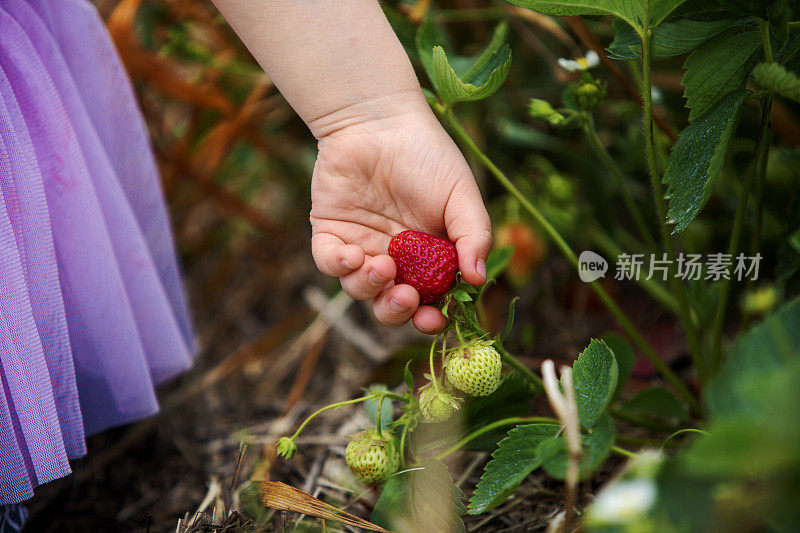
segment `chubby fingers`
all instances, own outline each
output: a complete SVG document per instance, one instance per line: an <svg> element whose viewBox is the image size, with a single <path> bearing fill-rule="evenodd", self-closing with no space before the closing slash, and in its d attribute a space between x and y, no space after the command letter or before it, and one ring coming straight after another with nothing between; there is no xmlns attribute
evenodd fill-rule
<svg viewBox="0 0 800 533"><path fill-rule="evenodd" d="M312 236L312 255L318 269L323 273L329 276L336 277L344 276L360 268L364 265L366 258L365 252L361 246L346 243L338 237L329 233L317 233Z"/></svg>
<svg viewBox="0 0 800 533"><path fill-rule="evenodd" d="M472 177L461 181L451 196L445 211L445 223L450 240L455 243L459 260L459 269L464 280L473 285L482 285L486 280L486 260L492 243L491 223L481 197L480 192Z"/></svg>
<svg viewBox="0 0 800 533"><path fill-rule="evenodd" d="M447 321L439 309L428 305L419 306L419 293L409 285L401 285L392 285L381 292L373 301L373 312L379 321L389 326L399 326L411 319L415 327L423 333L430 334L438 333L447 325Z"/></svg>
<svg viewBox="0 0 800 533"><path fill-rule="evenodd" d="M375 298L395 277L396 269L394 260L386 254L372 257L367 257L362 266L348 274L341 276L340 280L343 290L352 298L356 300L367 300Z"/></svg>
<svg viewBox="0 0 800 533"><path fill-rule="evenodd" d="M412 322L419 331L426 334L434 334L438 333L445 328L447 324L447 320L438 308L431 306L420 306L412 317Z"/></svg>
<svg viewBox="0 0 800 533"><path fill-rule="evenodd" d="M402 284L400 285L393 285L387 288L377 295L373 301L373 312L377 319L384 324L392 326L398 326L407 322L417 310L419 303L419 295L415 289L409 285Z"/></svg>
<svg viewBox="0 0 800 533"><path fill-rule="evenodd" d="M373 312L378 320L386 325L399 326L413 318L413 324L420 331L427 334L436 334L444 328L448 322L437 308L430 306L419 306L419 293L409 285L393 285L396 272L395 261L387 255L367 256L359 245L346 244L339 238L331 234L319 233L312 236L312 254L319 270L327 275L340 278L341 285L346 294L356 300L366 300L373 299Z"/></svg>

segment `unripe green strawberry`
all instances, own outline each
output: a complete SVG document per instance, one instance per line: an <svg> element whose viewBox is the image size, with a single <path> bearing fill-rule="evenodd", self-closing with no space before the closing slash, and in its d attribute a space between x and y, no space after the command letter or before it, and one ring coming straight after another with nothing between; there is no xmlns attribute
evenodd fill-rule
<svg viewBox="0 0 800 533"><path fill-rule="evenodd" d="M420 390L419 400L420 410L426 422L441 422L447 420L460 408L457 399L452 395L443 391L438 391L433 387L427 387Z"/></svg>
<svg viewBox="0 0 800 533"><path fill-rule="evenodd" d="M450 355L446 365L446 375L453 386L467 394L475 396L487 396L496 390L500 384L501 380L502 361L500 355L490 342L482 341L471 341L461 346Z"/></svg>
<svg viewBox="0 0 800 533"><path fill-rule="evenodd" d="M581 109L589 111L595 109L601 105L606 95L606 88L605 83L599 80L595 80L589 76L571 87L571 96L576 105Z"/></svg>
<svg viewBox="0 0 800 533"><path fill-rule="evenodd" d="M399 454L389 434L381 435L374 428L352 436L345 453L346 464L358 480L365 485L370 486L381 483L398 470L400 461Z"/></svg>

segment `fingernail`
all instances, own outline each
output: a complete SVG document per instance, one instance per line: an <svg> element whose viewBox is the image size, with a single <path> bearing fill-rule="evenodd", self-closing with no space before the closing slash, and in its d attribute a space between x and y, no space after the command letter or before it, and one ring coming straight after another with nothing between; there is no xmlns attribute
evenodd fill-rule
<svg viewBox="0 0 800 533"><path fill-rule="evenodd" d="M401 302L395 298L391 298L389 302L389 307L391 311L398 313L402 313L408 311L409 307Z"/></svg>
<svg viewBox="0 0 800 533"><path fill-rule="evenodd" d="M486 264L485 260L481 259L478 259L476 263L476 270L480 276L482 276L485 280L487 277L487 273Z"/></svg>
<svg viewBox="0 0 800 533"><path fill-rule="evenodd" d="M381 276L373 269L369 272L368 276L369 282L374 285L379 285L384 283L388 280L385 279Z"/></svg>
<svg viewBox="0 0 800 533"><path fill-rule="evenodd" d="M341 263L346 269L353 270L354 268L348 261L346 258L342 258Z"/></svg>

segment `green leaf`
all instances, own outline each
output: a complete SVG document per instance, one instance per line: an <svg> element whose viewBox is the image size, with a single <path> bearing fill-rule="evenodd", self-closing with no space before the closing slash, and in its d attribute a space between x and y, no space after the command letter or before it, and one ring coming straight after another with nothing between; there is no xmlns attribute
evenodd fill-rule
<svg viewBox="0 0 800 533"><path fill-rule="evenodd" d="M681 457L692 473L702 476L740 476L752 480L754 476L777 476L777 479L785 478L787 471L795 471L800 465L800 448L796 445L800 437L800 419L797 415L800 404L800 390L797 385L800 380L800 361L797 357L797 349L800 345L794 343L794 356L774 363L770 360L764 369L753 366L743 366L733 370L740 384L745 383L748 390L734 389L730 392L747 402L728 411L713 413L711 422L706 428L708 433L696 439L690 450ZM762 326L775 328L768 336L787 334L793 336L784 329L788 324L777 323L788 317L784 316L773 322L768 318ZM759 326L756 337L766 333ZM798 329L796 320L792 329ZM795 308L793 318L798 319ZM738 359L738 353L730 356Z"/></svg>
<svg viewBox="0 0 800 533"><path fill-rule="evenodd" d="M471 331L477 333L482 331L477 315L474 303L467 303L456 300L456 307L459 312L455 315L457 320L463 324L467 331Z"/></svg>
<svg viewBox="0 0 800 533"><path fill-rule="evenodd" d="M573 372L576 401L581 425L589 429L595 426L611 400L616 389L618 378L618 367L613 353L606 343L601 340L593 339L589 345L579 356L573 365Z"/></svg>
<svg viewBox="0 0 800 533"><path fill-rule="evenodd" d="M656 60L664 59L689 52L735 23L733 19L707 20L680 19L672 21L667 21L652 30L651 47L651 59ZM632 27L617 18L613 23L615 37L608 49L610 56L615 59L630 60L641 60L641 39Z"/></svg>
<svg viewBox="0 0 800 533"><path fill-rule="evenodd" d="M387 398L384 398L382 403L381 412L381 428L387 428L392 423L393 417L393 408L391 399ZM379 403L377 399L366 400L364 404L364 409L372 424L377 426L377 412ZM385 385L377 384L370 387L366 392L379 391L388 391L388 389Z"/></svg>
<svg viewBox="0 0 800 533"><path fill-rule="evenodd" d="M653 419L662 420L666 420L685 421L689 419L688 413L683 405L675 397L672 393L661 387L656 386L645 390L641 392L623 404L621 410L625 412L637 415L642 415Z"/></svg>
<svg viewBox="0 0 800 533"><path fill-rule="evenodd" d="M750 92L744 89L736 89L725 96L704 115L682 131L670 155L664 179L669 186L665 197L669 199L668 222L676 225L672 233L679 233L687 227L706 203L712 194L716 179L723 165L728 145L734 132L741 104Z"/></svg>
<svg viewBox="0 0 800 533"><path fill-rule="evenodd" d="M487 280L492 280L497 278L508 266L514 254L514 246L509 246L507 247L492 249L489 253L486 264L487 272Z"/></svg>
<svg viewBox="0 0 800 533"><path fill-rule="evenodd" d="M427 103L431 106L433 106L440 103L439 102L438 97L432 92L426 88L422 88L423 95L425 96Z"/></svg>
<svg viewBox="0 0 800 533"><path fill-rule="evenodd" d="M471 60L455 57L450 61L441 45L433 46L429 72L440 98L446 103L480 100L486 98L495 92L503 83L510 69L511 59L511 50L504 41L507 31L507 24L502 23L497 26L490 42L481 54ZM429 38L422 37L424 42L429 42ZM428 59L422 57L423 63Z"/></svg>
<svg viewBox="0 0 800 533"><path fill-rule="evenodd" d="M457 300L461 302L468 302L472 301L472 297L464 291L462 290L454 290L452 293L453 297Z"/></svg>
<svg viewBox="0 0 800 533"><path fill-rule="evenodd" d="M695 475L736 475L740 476L767 475L797 463L800 458L797 446L788 445L787 437L792 438L795 443L797 436L797 425L790 422L784 427L777 427L762 420L756 419L743 420L739 415L720 417L707 427L709 434L696 439L690 450L682 459ZM799 377L795 371L792 377L795 381Z"/></svg>
<svg viewBox="0 0 800 533"><path fill-rule="evenodd" d="M661 527L665 531L706 531L721 523L736 524L744 516L751 530L795 531L800 519L796 503L798 495L797 474L800 470L800 418L796 415L800 410L800 357L800 298L786 304L776 313L740 336L728 353L722 369L705 388L704 395L709 407L710 421L705 427L708 433L693 440L690 447L665 464L659 480L659 502L656 508L664 512L675 527Z"/></svg>
<svg viewBox="0 0 800 533"><path fill-rule="evenodd" d="M610 58L618 60L636 60L641 59L641 38L633 27L621 19L614 19L612 23L612 28L614 32L614 41L606 48ZM655 41L655 31L651 42ZM656 59L654 53L652 59Z"/></svg>
<svg viewBox="0 0 800 533"><path fill-rule="evenodd" d="M778 374L782 373L785 365L796 360L800 351L800 299L795 299L785 305L777 312L741 336L730 350L725 364L717 375L708 385L704 395L710 411L714 415L761 412L766 408L763 404L763 387Z"/></svg>
<svg viewBox="0 0 800 533"><path fill-rule="evenodd" d="M511 374L505 378L500 387L489 396L468 398L463 408L465 415L464 435L481 428L490 423L501 419L527 415L530 411L531 399L535 396L535 392L524 378L516 374ZM477 450L492 449L504 434L506 430L502 428L470 441L466 448Z"/></svg>
<svg viewBox="0 0 800 533"><path fill-rule="evenodd" d="M658 26L673 10L687 0L639 0L635 1L625 0L506 0L512 4L545 14L558 16L608 14L619 17L640 32L649 15L650 27Z"/></svg>
<svg viewBox="0 0 800 533"><path fill-rule="evenodd" d="M753 77L758 84L764 89L778 94L784 97L800 103L800 77L776 63L760 63L753 69Z"/></svg>
<svg viewBox="0 0 800 533"><path fill-rule="evenodd" d="M651 28L659 26L672 12L687 0L649 0L650 7L649 12ZM633 2L635 3L648 4L647 0L640 2Z"/></svg>
<svg viewBox="0 0 800 533"><path fill-rule="evenodd" d="M505 342L509 336L512 330L514 322L515 314L515 307L518 300L519 302L519 297L514 297L509 304L508 312L508 316L506 326L500 338L500 343Z"/></svg>
<svg viewBox="0 0 800 533"><path fill-rule="evenodd" d="M780 16L783 6L787 3L786 0L717 0L717 4L721 7L731 12L741 16L752 16L767 20L774 20L776 16Z"/></svg>
<svg viewBox="0 0 800 533"><path fill-rule="evenodd" d="M414 388L414 384L413 375L410 368L412 361L408 360L404 368L404 380L409 392L413 392Z"/></svg>
<svg viewBox="0 0 800 533"><path fill-rule="evenodd" d="M508 436L499 442L498 447L492 454L492 459L487 465L469 503L469 513L474 515L482 513L492 509L503 503L515 490L528 474L540 466L542 461L537 449L540 443L546 438L555 436L560 431L560 426L555 424L530 424L517 427L508 432Z"/></svg>
<svg viewBox="0 0 800 533"><path fill-rule="evenodd" d="M579 462L580 480L586 479L602 465L610 453L614 444L616 432L613 420L609 414L605 412L590 435L582 435L582 452ZM565 480L567 471L568 455L565 438L562 434L561 436L544 439L538 449L542 462L543 469L552 477L559 480Z"/></svg>
<svg viewBox="0 0 800 533"><path fill-rule="evenodd" d="M433 85L436 92L439 93L438 81L434 75L433 64L433 51L434 47L444 45L444 40L437 30L436 26L428 20L425 20L419 28L416 35L416 44L419 57L427 74Z"/></svg>
<svg viewBox="0 0 800 533"><path fill-rule="evenodd" d="M618 366L618 379L613 398L618 398L631 374L635 360L635 354L632 348L625 338L618 334L614 333L608 333L601 338L605 342L612 351Z"/></svg>
<svg viewBox="0 0 800 533"><path fill-rule="evenodd" d="M385 485L380 497L373 510L371 517L371 522L391 530L414 531L461 532L466 531L460 516L467 511L461 500L463 493L453 482L444 464L432 458L423 458L419 466L392 476Z"/></svg>
<svg viewBox="0 0 800 533"><path fill-rule="evenodd" d="M758 29L752 26L731 28L707 41L688 56L683 67L686 71L681 82L685 88L684 96L687 100L686 106L691 109L689 120L693 121L706 113L725 95L743 86L746 78L748 62L760 45L762 37Z"/></svg>
<svg viewBox="0 0 800 533"><path fill-rule="evenodd" d="M792 59L800 50L800 28L796 27L792 27L789 31L786 43L784 47L775 57L775 61L784 64L789 63Z"/></svg>

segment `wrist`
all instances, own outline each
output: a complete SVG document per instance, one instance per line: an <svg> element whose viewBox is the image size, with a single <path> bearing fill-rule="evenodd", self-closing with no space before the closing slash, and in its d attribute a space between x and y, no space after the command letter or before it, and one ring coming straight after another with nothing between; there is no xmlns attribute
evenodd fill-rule
<svg viewBox="0 0 800 533"><path fill-rule="evenodd" d="M366 133L389 129L407 124L411 121L425 121L432 120L438 123L418 85L409 89L372 97L364 97L357 101L341 106L307 121L308 126L315 138L319 141L336 134L349 133Z"/></svg>

